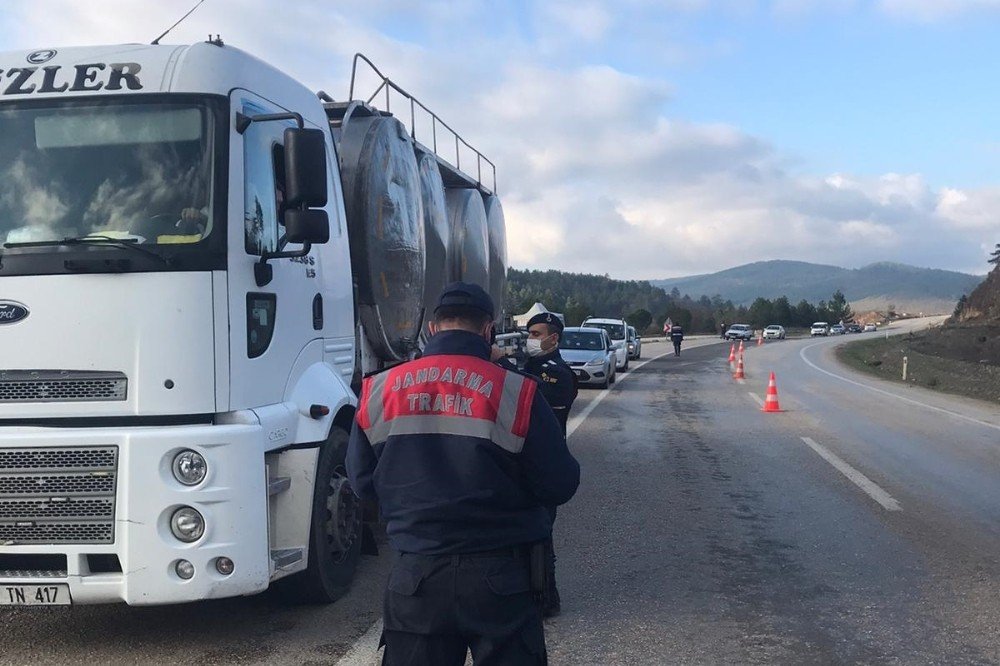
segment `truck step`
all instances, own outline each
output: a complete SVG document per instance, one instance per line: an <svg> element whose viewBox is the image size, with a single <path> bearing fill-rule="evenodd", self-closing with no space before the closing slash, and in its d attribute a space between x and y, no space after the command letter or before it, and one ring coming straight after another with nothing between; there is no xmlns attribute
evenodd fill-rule
<svg viewBox="0 0 1000 666"><path fill-rule="evenodd" d="M270 556L273 564L276 569L282 569L287 567L300 561L304 558L304 549L300 548L292 548L288 549L270 550Z"/></svg>
<svg viewBox="0 0 1000 666"><path fill-rule="evenodd" d="M276 477L268 480L268 496L274 496L289 489L291 485L291 477Z"/></svg>

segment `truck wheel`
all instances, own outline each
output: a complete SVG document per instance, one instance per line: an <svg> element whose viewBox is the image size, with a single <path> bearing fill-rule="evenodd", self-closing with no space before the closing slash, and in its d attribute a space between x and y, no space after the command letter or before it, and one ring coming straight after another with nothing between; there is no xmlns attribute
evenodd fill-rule
<svg viewBox="0 0 1000 666"><path fill-rule="evenodd" d="M346 476L345 461L349 434L334 425L327 441L320 451L314 492L307 569L280 582L283 594L295 603L322 604L334 602L349 590L361 553L363 505L351 488Z"/></svg>

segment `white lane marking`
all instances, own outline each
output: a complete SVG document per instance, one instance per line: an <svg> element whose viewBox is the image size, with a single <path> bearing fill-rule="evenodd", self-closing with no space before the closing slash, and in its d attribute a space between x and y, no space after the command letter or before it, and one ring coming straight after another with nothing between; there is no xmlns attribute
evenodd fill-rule
<svg viewBox="0 0 1000 666"><path fill-rule="evenodd" d="M378 663L379 642L382 634L383 622L379 619L359 638L354 642L346 654L336 662L336 666L371 666Z"/></svg>
<svg viewBox="0 0 1000 666"><path fill-rule="evenodd" d="M378 643L381 636L383 624L380 618L359 638L352 645L348 652L336 662L336 666L370 666L378 663ZM631 371L625 373L618 377L614 386L602 390L588 403L584 409L569 420L567 427L567 439L571 436L597 406L610 392L614 387L618 386L636 370L651 362L673 353L673 349L634 365Z"/></svg>
<svg viewBox="0 0 1000 666"><path fill-rule="evenodd" d="M889 511L902 511L901 505L890 495L867 477L827 449L808 437L801 437L802 441L878 503L885 509Z"/></svg>
<svg viewBox="0 0 1000 666"><path fill-rule="evenodd" d="M757 402L760 407L763 408L766 402L756 394L752 392L748 392L748 395L756 402Z"/></svg>
<svg viewBox="0 0 1000 666"><path fill-rule="evenodd" d="M618 386L634 372L648 363L673 353L669 351L646 360L633 366L632 370L617 377L615 385L602 390L587 404L581 412L570 418L567 427L567 440L585 420L596 407L610 392L614 387Z"/></svg>
<svg viewBox="0 0 1000 666"><path fill-rule="evenodd" d="M745 385L746 384L746 380L742 378L738 378L740 379L735 379L736 382L741 385Z"/></svg>
<svg viewBox="0 0 1000 666"><path fill-rule="evenodd" d="M808 359L805 354L807 350L830 343L825 341L803 347L798 354L807 365L820 372L829 376L859 387L921 407L951 416L969 422L1000 431L1000 425L995 424L972 417L950 410L932 405L857 381L848 378L834 373L820 367Z"/></svg>

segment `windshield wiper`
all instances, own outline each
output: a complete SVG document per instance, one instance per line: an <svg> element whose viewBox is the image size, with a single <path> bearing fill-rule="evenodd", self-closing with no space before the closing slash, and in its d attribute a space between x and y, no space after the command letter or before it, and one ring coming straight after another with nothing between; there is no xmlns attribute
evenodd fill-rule
<svg viewBox="0 0 1000 666"><path fill-rule="evenodd" d="M116 238L110 236L96 235L89 236L38 241L15 242L13 243L7 242L3 244L3 248L62 246L83 245L107 245L131 250L153 258L166 265L172 264L172 259L138 245L138 240L133 238L128 239Z"/></svg>

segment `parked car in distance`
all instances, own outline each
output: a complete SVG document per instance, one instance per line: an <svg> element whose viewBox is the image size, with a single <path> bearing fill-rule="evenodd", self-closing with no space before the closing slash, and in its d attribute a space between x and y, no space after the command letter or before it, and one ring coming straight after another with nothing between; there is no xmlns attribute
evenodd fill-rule
<svg viewBox="0 0 1000 666"><path fill-rule="evenodd" d="M642 341L636 330L633 326L628 326L628 334L627 343L628 355L630 359L638 360L641 356L641 347Z"/></svg>
<svg viewBox="0 0 1000 666"><path fill-rule="evenodd" d="M863 332L875 332L877 331L877 327L875 324L871 323L870 324L866 324L864 327Z"/></svg>
<svg viewBox="0 0 1000 666"><path fill-rule="evenodd" d="M785 339L786 333L784 328L780 325L770 325L763 329L763 338L768 339Z"/></svg>
<svg viewBox="0 0 1000 666"><path fill-rule="evenodd" d="M561 356L574 372L580 385L595 385L605 389L616 380L616 355L611 338L603 328L569 327L563 330L559 347Z"/></svg>
<svg viewBox="0 0 1000 666"><path fill-rule="evenodd" d="M728 340L742 339L740 340L750 341L753 337L753 330L751 326L746 324L732 324L725 334L725 338Z"/></svg>
<svg viewBox="0 0 1000 666"><path fill-rule="evenodd" d="M627 345L627 324L623 319L607 318L598 318L590 317L585 319L581 326L586 327L600 328L606 330L610 336L617 358L616 369L621 370L627 370L629 359Z"/></svg>
<svg viewBox="0 0 1000 666"><path fill-rule="evenodd" d="M830 335L839 335L845 333L845 327L838 323L831 326L829 331Z"/></svg>
<svg viewBox="0 0 1000 666"><path fill-rule="evenodd" d="M846 328L846 333L862 333L862 327L857 324L849 324Z"/></svg>
<svg viewBox="0 0 1000 666"><path fill-rule="evenodd" d="M830 331L829 324L826 322L816 322L812 324L810 331L810 336L825 336L829 335Z"/></svg>

